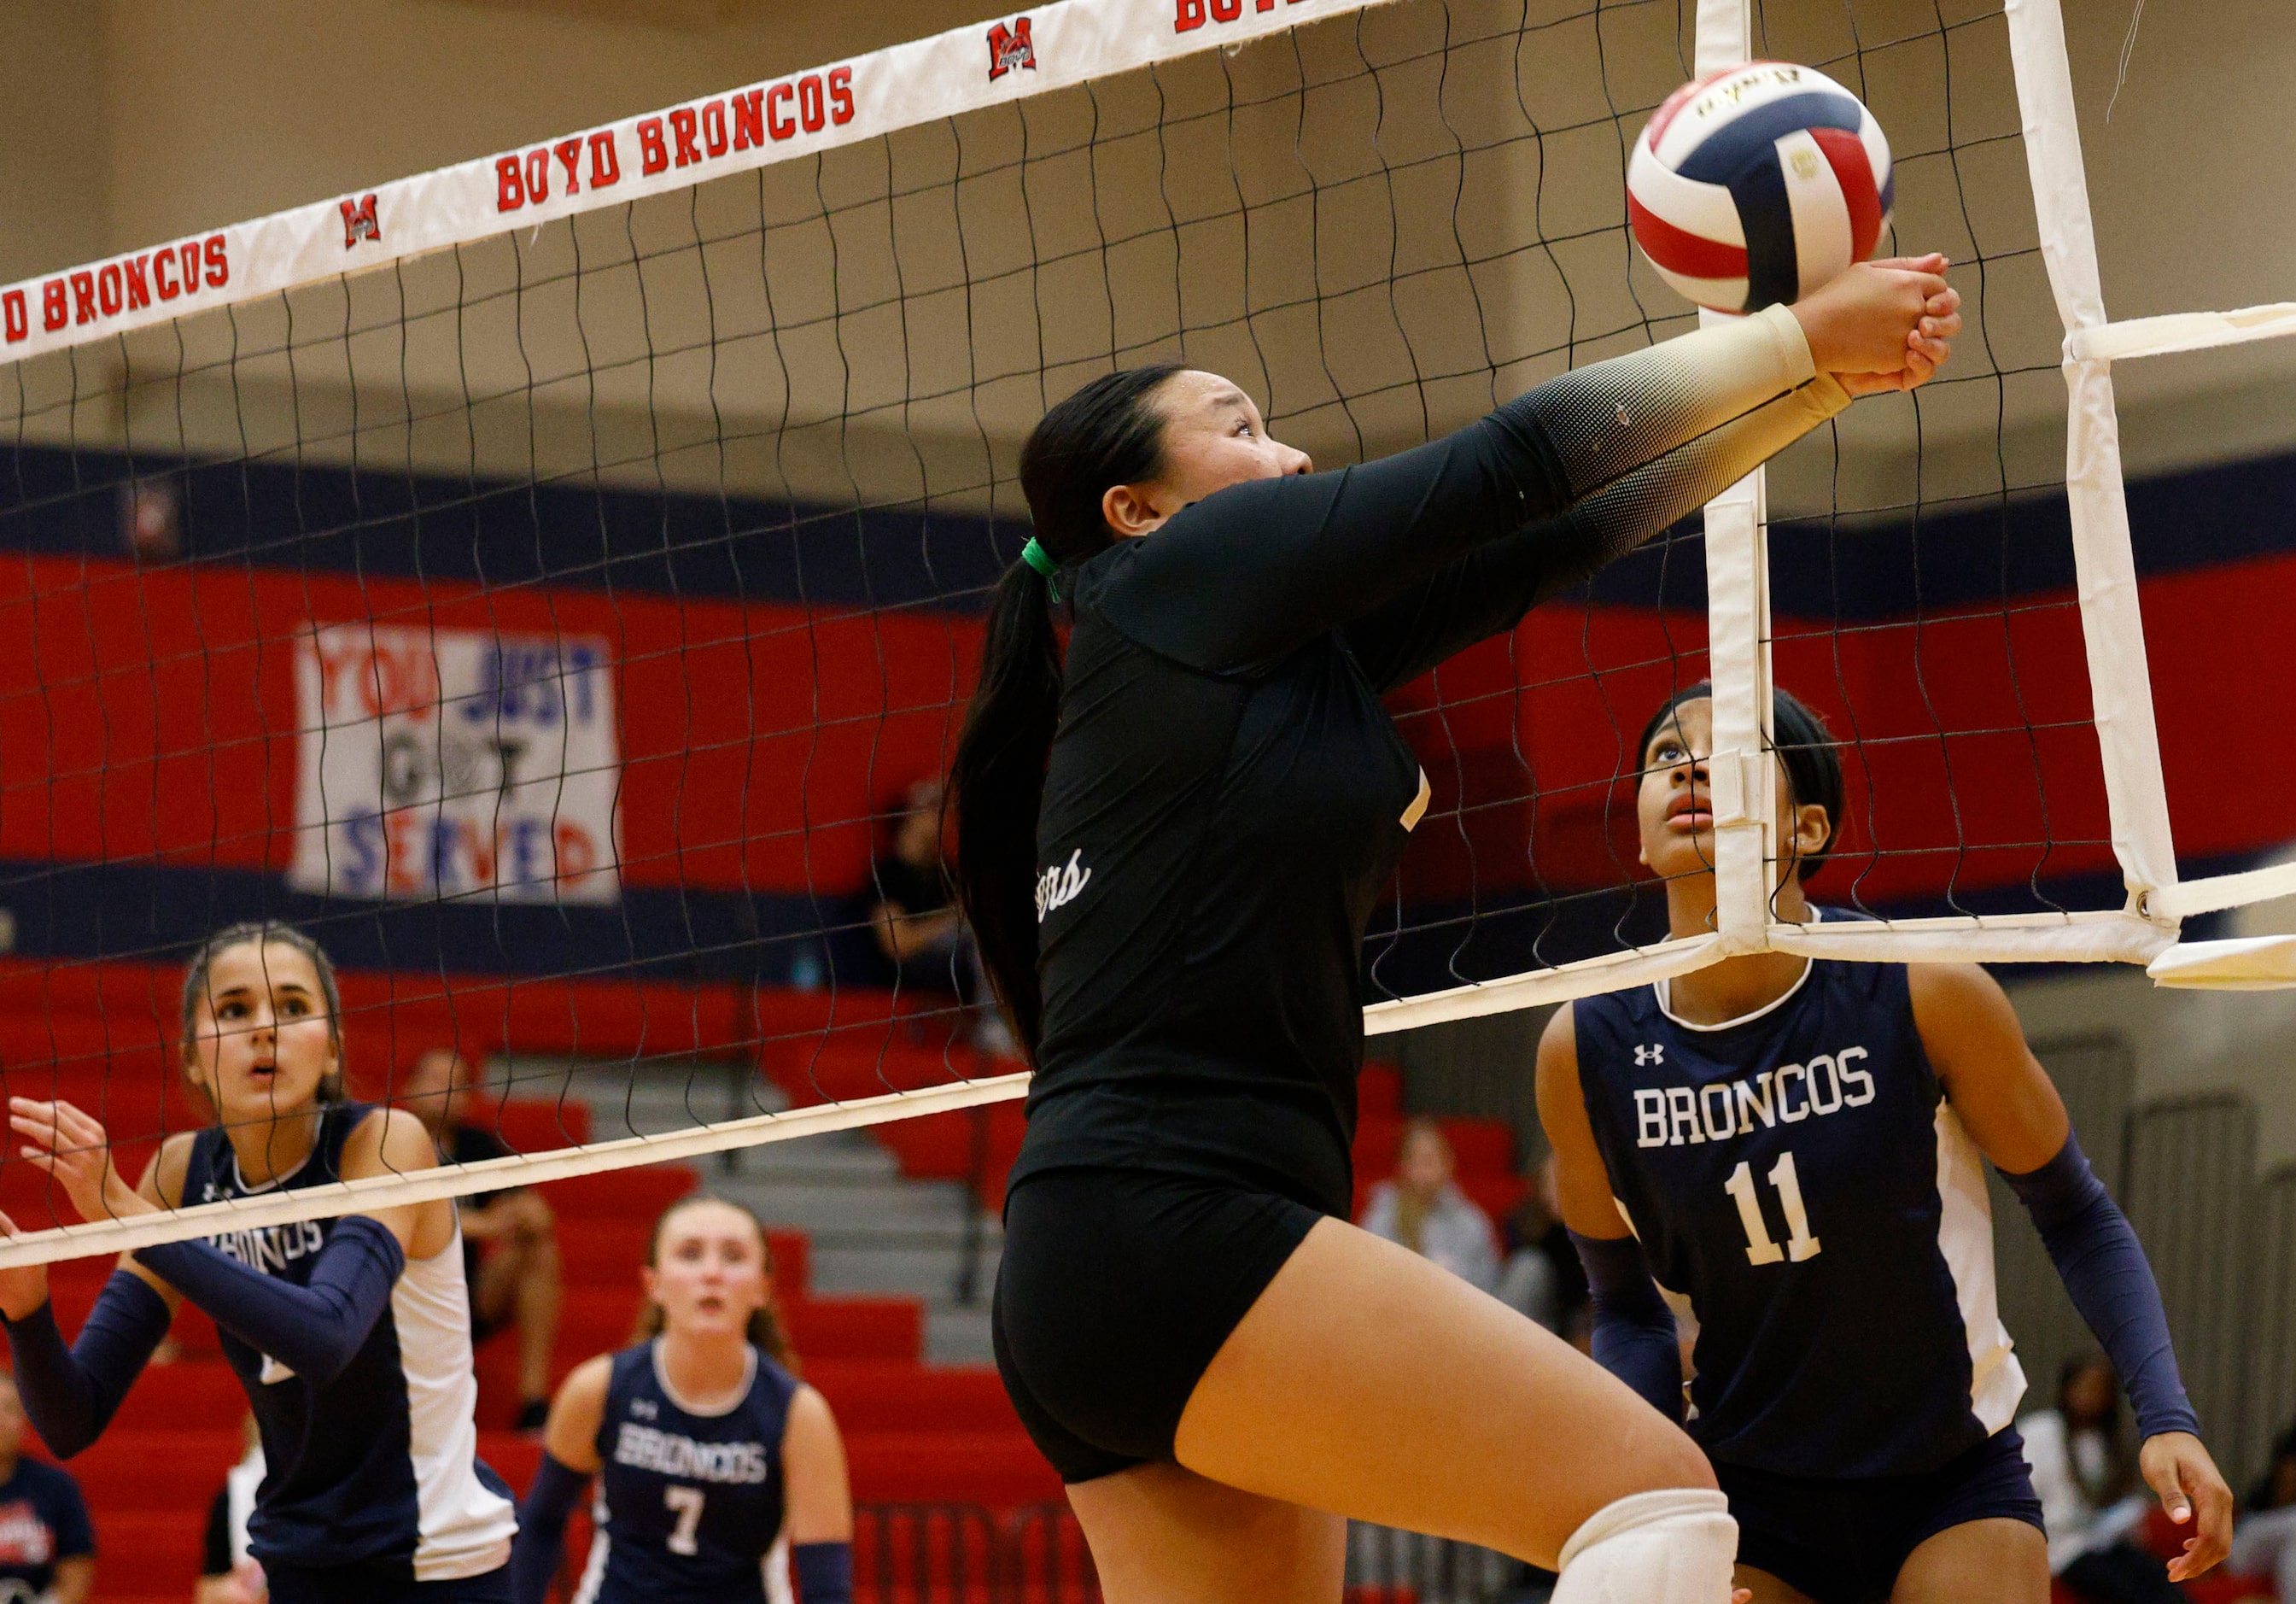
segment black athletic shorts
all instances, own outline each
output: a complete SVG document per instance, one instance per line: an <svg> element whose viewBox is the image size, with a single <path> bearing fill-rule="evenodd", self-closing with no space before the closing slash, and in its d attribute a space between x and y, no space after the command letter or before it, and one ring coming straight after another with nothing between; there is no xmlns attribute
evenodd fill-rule
<svg viewBox="0 0 2296 1604"><path fill-rule="evenodd" d="M404 1565L313 1568L265 1566L270 1604L512 1604L508 1565L474 1577L428 1582L415 1582Z"/></svg>
<svg viewBox="0 0 2296 1604"><path fill-rule="evenodd" d="M1926 1539L1957 1525L1985 1518L2012 1518L2042 1527L2041 1506L2033 1488L2020 1433L2011 1425L1931 1472L1848 1480L1792 1477L1718 1462L1712 1466L1741 1531L1737 1561L1779 1577L1819 1604L1885 1604L1906 1559Z"/></svg>
<svg viewBox="0 0 2296 1604"><path fill-rule="evenodd" d="M1003 1254L993 1304L992 1330L997 1364L1020 1419L1066 1484L1087 1481L1152 1460L1171 1461L1178 1420L1199 1379L1225 1341L1321 1215L1288 1197L1192 1177L1138 1171L1078 1168L1037 1172L1016 1184L1006 1201Z"/></svg>

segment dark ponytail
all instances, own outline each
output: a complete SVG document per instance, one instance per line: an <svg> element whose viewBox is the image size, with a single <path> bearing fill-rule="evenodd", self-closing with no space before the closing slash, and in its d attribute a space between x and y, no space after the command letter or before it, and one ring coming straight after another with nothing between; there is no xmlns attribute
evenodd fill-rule
<svg viewBox="0 0 2296 1604"><path fill-rule="evenodd" d="M986 622L981 667L951 769L951 801L956 821L955 887L991 983L1025 1052L1033 1064L1042 1023L1034 893L1037 819L1063 683L1062 651L1051 613L1051 581L1024 560L1010 566L996 588ZM1112 542L1101 504L1108 489L1154 479L1161 467L1163 420L1152 405L1154 392L1179 367L1158 363L1096 378L1046 412L1024 445L1020 471L1038 545L1054 563L1068 567L1094 555Z"/></svg>

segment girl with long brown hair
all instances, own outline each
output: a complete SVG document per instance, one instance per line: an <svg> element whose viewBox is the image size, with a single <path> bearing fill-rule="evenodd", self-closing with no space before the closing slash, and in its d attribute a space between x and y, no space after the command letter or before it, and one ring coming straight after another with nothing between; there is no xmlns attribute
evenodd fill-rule
<svg viewBox="0 0 2296 1604"><path fill-rule="evenodd" d="M794 1360L776 1312L765 1228L750 1210L723 1199L694 1196L673 1205L656 1222L643 1276L647 1300L636 1344L580 1364L560 1386L550 1409L542 1463L523 1506L512 1573L517 1604L540 1604L560 1564L566 1521L584 1485L600 1477L596 1534L577 1596L578 1604L663 1604L680 1600L783 1604L792 1568L806 1604L849 1604L851 1589L851 1503L841 1439L825 1401L794 1375Z"/></svg>
<svg viewBox="0 0 2296 1604"><path fill-rule="evenodd" d="M52 1451L67 1458L97 1439L186 1298L210 1314L258 1420L268 1468L250 1521L250 1545L275 1604L495 1604L506 1596L512 1509L505 1487L476 1456L475 1400L460 1234L454 1204L439 1200L169 1243L126 1254L69 1348L49 1307L45 1268L0 1271L0 1306L25 1407ZM205 941L188 962L180 1006L182 1073L217 1118L203 1130L170 1136L134 1187L114 1167L103 1124L70 1102L11 1099L11 1123L29 1161L51 1173L84 1219L94 1221L434 1167L438 1153L414 1115L344 1099L342 1015L333 965L314 940L283 923L229 925Z"/></svg>

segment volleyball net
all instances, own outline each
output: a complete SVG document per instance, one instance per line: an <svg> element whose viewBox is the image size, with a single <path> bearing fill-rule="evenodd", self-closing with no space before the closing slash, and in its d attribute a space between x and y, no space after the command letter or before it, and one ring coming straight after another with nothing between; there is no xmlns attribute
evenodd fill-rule
<svg viewBox="0 0 2296 1604"><path fill-rule="evenodd" d="M69 1096L105 1121L130 1174L165 1132L207 1123L176 1063L182 955L214 927L251 917L296 922L341 964L352 1090L392 1098L423 1051L585 1062L533 1083L562 1117L505 1135L521 1156L126 1221L82 1222L20 1157L0 1159L0 1199L22 1228L0 1263L51 1259L672 1158L1013 1098L1026 1082L988 1028L964 949L931 921L941 775L976 671L985 596L1027 536L1017 451L1044 406L1110 366L1173 358L1238 379L1280 435L1337 467L1454 429L1550 374L1696 326L1628 236L1624 159L1648 113L1693 71L1761 54L1816 64L1867 99L1896 149L1898 248L1950 253L1969 324L1948 371L1915 396L1865 401L1710 508L1394 699L1434 792L1365 952L1374 1032L1616 989L1764 947L1854 958L2161 959L2185 916L2296 890L2296 869L2180 882L2168 822L2112 415L2112 360L2288 331L2285 308L2116 324L2103 319L2054 0L1958 11L1478 0L1070 0L0 289L0 412L13 415L0 528L0 894L13 935L0 980L0 1078L12 1096ZM1670 694L1711 679L1719 910L1713 930L1674 939L1634 835L1642 724ZM1867 917L1808 926L1777 917L1769 685L1816 707L1837 739L1849 799L1815 899ZM685 1075L685 1117L642 1131L627 1106L639 1076ZM2269 979L2280 957L2251 948L2216 961L2218 981Z"/></svg>

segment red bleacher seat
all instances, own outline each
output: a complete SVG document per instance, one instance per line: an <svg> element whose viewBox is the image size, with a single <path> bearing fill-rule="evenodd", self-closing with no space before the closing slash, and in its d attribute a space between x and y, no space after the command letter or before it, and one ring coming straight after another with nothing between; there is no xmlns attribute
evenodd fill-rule
<svg viewBox="0 0 2296 1604"><path fill-rule="evenodd" d="M698 1182L693 1172L680 1165L603 1172L542 1184L537 1188L560 1219L619 1221L642 1219L649 1225L668 1205L693 1189Z"/></svg>
<svg viewBox="0 0 2296 1604"><path fill-rule="evenodd" d="M221 1471L199 1493L195 1509L190 1497L182 1498L180 1506L163 1509L101 1505L90 1497L98 1547L96 1598L100 1604L121 1604L134 1596L163 1597L176 1604L189 1597L192 1583L199 1573L208 1504L221 1479ZM186 1476L182 1485L186 1493L196 1485Z"/></svg>
<svg viewBox="0 0 2296 1604"><path fill-rule="evenodd" d="M972 1177L978 1151L983 1207L1001 1213L1007 1177L1025 1133L1025 1115L1019 1101L885 1123L872 1129L873 1136L896 1155L903 1173L913 1178L964 1180ZM931 1084L949 1079L952 1064L971 1076L1009 1073L1025 1067L1016 1060L945 1059L940 1052L903 1047L824 1054L830 1079L820 1086L785 1087L798 1101L874 1094L887 1089L878 1078L881 1061L892 1066L885 1075L898 1084ZM1468 1186L1471 1154L1476 1169L1469 1193L1488 1209L1497 1200L1503 1215L1521 1198L1521 1182L1512 1178L1512 1133L1497 1122L1456 1122L1468 1130L1461 1162L1463 1186ZM1358 1079L1359 1130L1368 1125L1379 1175L1391 1172L1394 1143L1401 1130L1401 1078L1393 1065L1367 1063ZM1365 1144L1359 1139L1356 1151L1359 1171L1365 1163Z"/></svg>
<svg viewBox="0 0 2296 1604"><path fill-rule="evenodd" d="M1023 1433L1009 1430L998 1432L876 1432L848 1435L846 1443L854 1497L864 1502L946 1502L961 1487L963 1501L1000 1507L1061 1498L1060 1478Z"/></svg>
<svg viewBox="0 0 2296 1604"><path fill-rule="evenodd" d="M1463 1176L1513 1172L1513 1132L1504 1120L1447 1117L1436 1121L1453 1148L1458 1173ZM1397 1163L1401 1137L1409 1122L1404 1115L1389 1114L1360 1119L1353 1151L1358 1174L1376 1180L1391 1176Z"/></svg>
<svg viewBox="0 0 2296 1604"><path fill-rule="evenodd" d="M740 1051L754 1043L761 1014L787 1033L817 1032L829 1023L889 1017L889 995L849 987L832 993L770 994L770 1006L761 1010L742 987L606 978L519 978L344 970L339 976L354 1084L366 1095L380 1094L381 1082L429 1048L449 1045L480 1055L514 1046L526 1052L575 1052L610 1057ZM0 1063L10 1066L55 1062L61 1055L45 1043L52 1028L75 1042L74 1055L101 1044L107 1057L138 1045L163 1051L175 1041L182 969L176 965L50 963L30 958L0 958Z"/></svg>

